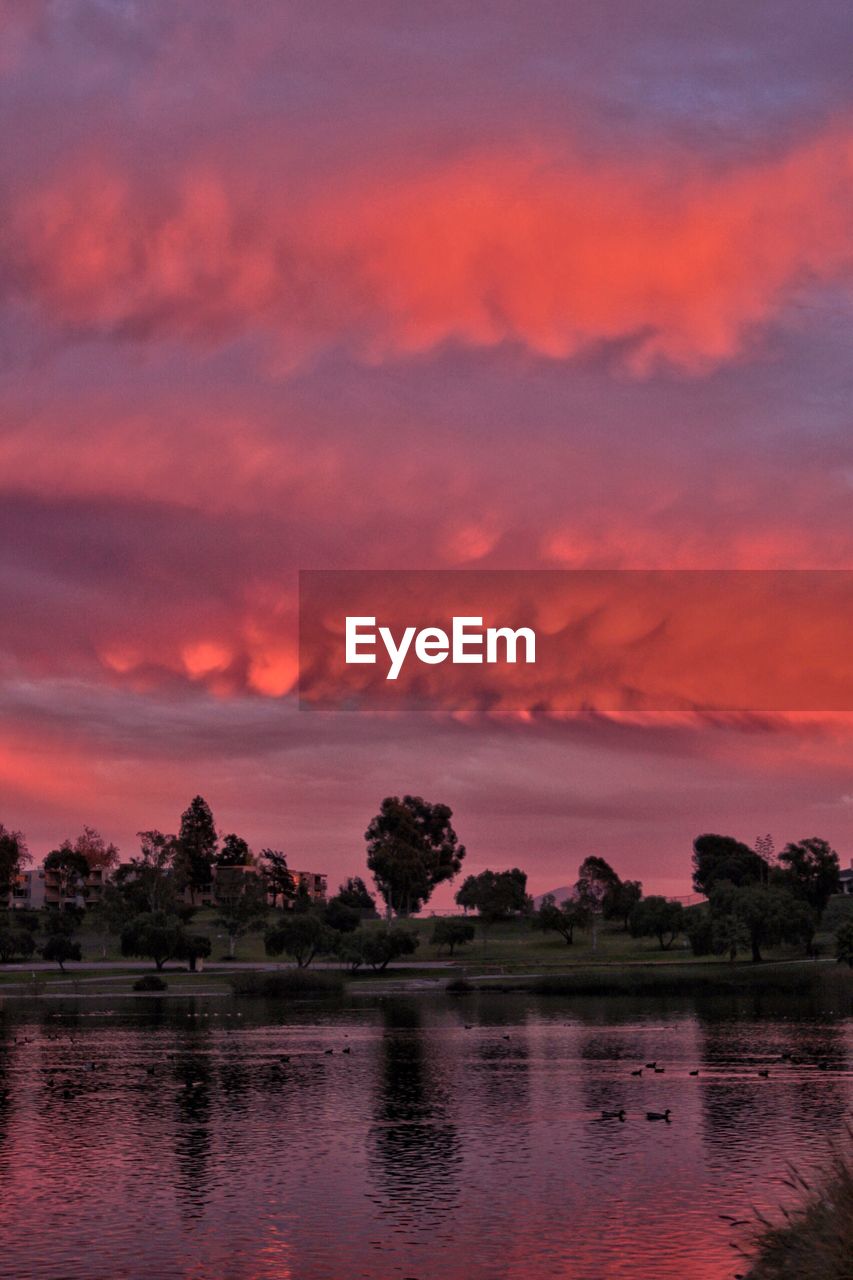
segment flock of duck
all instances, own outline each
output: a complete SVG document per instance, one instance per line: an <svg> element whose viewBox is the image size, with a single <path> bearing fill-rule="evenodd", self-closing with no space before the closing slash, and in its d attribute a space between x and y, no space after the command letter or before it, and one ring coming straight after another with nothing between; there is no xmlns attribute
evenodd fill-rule
<svg viewBox="0 0 853 1280"><path fill-rule="evenodd" d="M828 1070L830 1063L824 1059L813 1060L800 1057L789 1052L783 1052L778 1059L779 1063L803 1064L811 1061L819 1070ZM631 1077L642 1077L645 1071L651 1071L655 1074L665 1074L665 1067L653 1061L631 1070ZM622 1122L626 1120L627 1114L623 1107L615 1110L601 1110L599 1120L616 1120ZM662 1111L646 1111L645 1117L647 1121L662 1121L670 1124L671 1112L668 1108ZM768 1067L756 1068L756 1076L767 1080L771 1073ZM700 1070L696 1068L689 1071L689 1076L697 1078L700 1074Z"/></svg>

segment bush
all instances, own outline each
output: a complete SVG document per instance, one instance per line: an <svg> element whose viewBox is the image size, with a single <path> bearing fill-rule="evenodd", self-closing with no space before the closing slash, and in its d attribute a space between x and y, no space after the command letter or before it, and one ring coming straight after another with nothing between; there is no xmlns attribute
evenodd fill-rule
<svg viewBox="0 0 853 1280"><path fill-rule="evenodd" d="M376 971L384 971L390 962L405 955L413 954L419 945L418 935L402 927L384 924L380 926L360 928L354 933L345 936L338 949L339 957L355 971L363 965L368 964Z"/></svg>
<svg viewBox="0 0 853 1280"><path fill-rule="evenodd" d="M285 953L293 957L300 968L306 968L317 954L326 954L333 950L338 940L336 933L317 916L306 912L294 912L266 931L264 939L266 953L274 957Z"/></svg>
<svg viewBox="0 0 853 1280"><path fill-rule="evenodd" d="M56 962L64 973L64 965L70 961L80 961L82 957L80 945L64 934L59 933L49 937L41 952L43 960Z"/></svg>
<svg viewBox="0 0 853 1280"><path fill-rule="evenodd" d="M167 990L168 986L167 982L157 974L147 974L137 979L133 984L133 990L139 992L162 992Z"/></svg>
<svg viewBox="0 0 853 1280"><path fill-rule="evenodd" d="M35 939L30 932L23 929L11 928L0 928L0 963L12 962L18 960L24 961L30 959L34 953L36 948Z"/></svg>
<svg viewBox="0 0 853 1280"><path fill-rule="evenodd" d="M755 1257L746 1280L850 1280L853 1251L853 1164L849 1158L837 1153L822 1184L817 1189L793 1171L792 1176L801 1191L803 1202L800 1208L786 1214L783 1222L776 1226L762 1219L763 1229L754 1241Z"/></svg>
<svg viewBox="0 0 853 1280"><path fill-rule="evenodd" d="M470 921L459 918L440 918L435 921L431 942L440 949L446 946L452 956L456 947L464 945L474 939L475 933L475 925Z"/></svg>
<svg viewBox="0 0 853 1280"><path fill-rule="evenodd" d="M839 963L845 963L853 969L853 920L840 926L835 936L836 948L836 958Z"/></svg>
<svg viewBox="0 0 853 1280"><path fill-rule="evenodd" d="M267 998L337 998L343 993L344 983L340 973L310 973L300 969L277 972L247 971L232 975L229 980L233 993L239 996L255 996Z"/></svg>

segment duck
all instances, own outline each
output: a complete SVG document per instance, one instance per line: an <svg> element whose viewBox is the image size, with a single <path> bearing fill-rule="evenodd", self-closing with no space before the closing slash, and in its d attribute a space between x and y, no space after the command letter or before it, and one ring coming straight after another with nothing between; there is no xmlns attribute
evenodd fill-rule
<svg viewBox="0 0 853 1280"><path fill-rule="evenodd" d="M602 1110L601 1115L601 1120L612 1119L617 1119L624 1122L626 1114L623 1108L617 1111Z"/></svg>
<svg viewBox="0 0 853 1280"><path fill-rule="evenodd" d="M332 1048L328 1048L323 1051L326 1056L330 1056L334 1054L334 1049Z"/></svg>
<svg viewBox="0 0 853 1280"><path fill-rule="evenodd" d="M631 1071L631 1075L637 1077L642 1076L643 1072L643 1068L639 1068Z"/></svg>
<svg viewBox="0 0 853 1280"><path fill-rule="evenodd" d="M665 1121L669 1124L671 1112L667 1108L664 1112L648 1111L645 1118L649 1121Z"/></svg>
<svg viewBox="0 0 853 1280"><path fill-rule="evenodd" d="M342 1054L349 1055L351 1054L351 1047L347 1046L342 1049Z"/></svg>
<svg viewBox="0 0 853 1280"><path fill-rule="evenodd" d="M698 1068L693 1070L689 1071L689 1075L692 1076L699 1076L700 1073Z"/></svg>
<svg viewBox="0 0 853 1280"><path fill-rule="evenodd" d="M760 1069L757 1073L759 1077L768 1078L770 1073L768 1069Z"/></svg>
<svg viewBox="0 0 853 1280"><path fill-rule="evenodd" d="M654 1069L657 1065L656 1061L652 1061L654 1062L647 1062L645 1065L647 1069Z"/></svg>
<svg viewBox="0 0 853 1280"><path fill-rule="evenodd" d="M657 1067L657 1065L654 1069L654 1073L657 1074L661 1074L665 1072L665 1068L663 1067Z"/></svg>

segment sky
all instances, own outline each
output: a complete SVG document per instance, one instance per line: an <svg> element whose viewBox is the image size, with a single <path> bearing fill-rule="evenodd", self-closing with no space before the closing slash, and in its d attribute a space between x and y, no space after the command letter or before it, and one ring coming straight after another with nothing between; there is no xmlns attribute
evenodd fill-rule
<svg viewBox="0 0 853 1280"><path fill-rule="evenodd" d="M785 841L818 834L853 856L853 731L848 716L638 725L606 714L396 716L302 711L295 704L297 574L300 569L853 568L850 332L853 315L853 83L848 75L853 16L833 0L749 4L690 0L406 4L205 0L0 0L3 145L0 161L0 822L23 829L37 858L88 823L133 855L139 828L172 829L196 792L208 798L219 826L336 879L364 871L363 832L384 795L411 792L451 805L470 871L521 864L535 893L570 882L585 855L600 854L653 891L688 893L691 839L704 830Z"/></svg>

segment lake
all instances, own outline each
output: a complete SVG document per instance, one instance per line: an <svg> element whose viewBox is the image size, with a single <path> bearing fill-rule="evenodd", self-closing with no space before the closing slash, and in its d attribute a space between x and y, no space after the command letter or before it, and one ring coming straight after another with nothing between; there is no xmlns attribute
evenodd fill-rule
<svg viewBox="0 0 853 1280"><path fill-rule="evenodd" d="M766 996L706 1000L562 999L483 993L461 997L357 995L337 1006L231 999L96 998L7 1003L0 1014L0 1156L0 1275L18 1280L142 1280L405 1278L436 1280L567 1277L576 1280L723 1280L746 1268L731 1244L744 1240L744 1228L728 1222L791 1199L781 1181L790 1160L806 1173L823 1164L829 1139L843 1133L853 1105L853 1021L840 1010ZM671 1123L647 1121L646 1111L668 1109ZM621 1108L627 1119L601 1120L600 1111ZM642 1066L656 1059L662 1074Z"/></svg>

